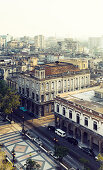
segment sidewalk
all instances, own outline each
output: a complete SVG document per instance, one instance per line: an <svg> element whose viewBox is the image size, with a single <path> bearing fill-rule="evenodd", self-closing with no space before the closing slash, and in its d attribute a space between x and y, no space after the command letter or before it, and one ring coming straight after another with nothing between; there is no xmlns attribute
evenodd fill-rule
<svg viewBox="0 0 103 170"><path fill-rule="evenodd" d="M12 132L16 131L20 131L22 128L16 123L12 123L14 124L8 124L0 126L0 135L6 134Z"/></svg>

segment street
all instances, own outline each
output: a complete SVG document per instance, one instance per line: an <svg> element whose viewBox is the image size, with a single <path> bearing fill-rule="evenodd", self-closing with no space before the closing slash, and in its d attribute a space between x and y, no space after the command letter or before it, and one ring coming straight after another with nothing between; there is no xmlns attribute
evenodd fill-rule
<svg viewBox="0 0 103 170"><path fill-rule="evenodd" d="M55 133L48 130L47 127L36 127L31 123L29 121L29 124L26 117L25 120L25 129L31 129L29 130L34 137L36 136L40 138L43 144L43 147L47 149L46 150L50 151L51 149L53 152L54 148L54 138L56 137L58 140L58 144L64 146L65 146L69 149L69 153L68 156L66 156L63 160L64 163L65 161L66 166L73 167L76 169L77 168L82 169L83 167L84 166L80 163L79 159L82 158L86 158L84 159L88 160L88 167L92 170L97 170L99 167L99 163L92 157L83 152L78 146L74 146L64 139L55 134ZM27 118L28 116L30 120L30 118L28 115ZM18 119L17 116L16 119Z"/></svg>

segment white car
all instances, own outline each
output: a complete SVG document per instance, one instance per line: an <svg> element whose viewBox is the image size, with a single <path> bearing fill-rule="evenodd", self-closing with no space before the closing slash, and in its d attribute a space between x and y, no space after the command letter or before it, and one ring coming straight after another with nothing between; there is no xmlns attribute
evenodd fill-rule
<svg viewBox="0 0 103 170"><path fill-rule="evenodd" d="M59 156L55 156L53 151L48 151L48 155L51 155L53 158L58 159L59 159Z"/></svg>
<svg viewBox="0 0 103 170"><path fill-rule="evenodd" d="M38 138L33 138L33 141L39 145L42 146L42 141Z"/></svg>

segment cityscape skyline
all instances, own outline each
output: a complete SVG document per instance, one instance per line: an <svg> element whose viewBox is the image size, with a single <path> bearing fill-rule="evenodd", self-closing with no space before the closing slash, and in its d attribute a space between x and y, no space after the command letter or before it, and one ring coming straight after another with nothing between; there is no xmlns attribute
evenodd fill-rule
<svg viewBox="0 0 103 170"><path fill-rule="evenodd" d="M102 11L102 7L103 3L102 0L90 0L92 1L86 0L77 0L79 1L73 0L60 0L62 1L56 0L49 1L47 0L37 0L39 1L33 0L29 0L24 1L16 0L15 1L11 0L7 1L8 0L1 0L0 5L0 17L1 25L0 34L10 34L16 37L25 36L33 36L42 34L43 35L47 37L50 36L62 37L85 38L93 36L95 37L103 35L103 31L102 16L103 12Z"/></svg>

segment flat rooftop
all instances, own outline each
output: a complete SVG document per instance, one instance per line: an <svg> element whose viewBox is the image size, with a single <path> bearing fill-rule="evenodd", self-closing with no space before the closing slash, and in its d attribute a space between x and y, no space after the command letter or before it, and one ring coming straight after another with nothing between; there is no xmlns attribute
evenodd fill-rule
<svg viewBox="0 0 103 170"><path fill-rule="evenodd" d="M101 112L99 113L103 114L103 99L98 98L94 96L95 94L95 90L99 89L101 87L96 87L96 89L94 88L84 89L79 91L71 92L59 95L60 97L64 99L72 102L85 107L89 109L93 110L97 112Z"/></svg>

